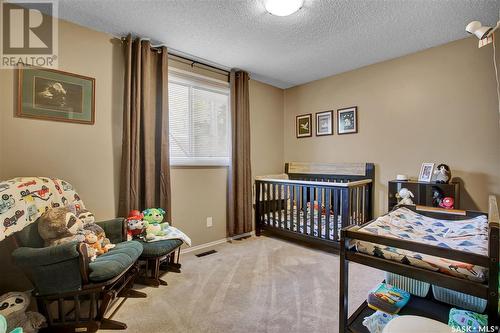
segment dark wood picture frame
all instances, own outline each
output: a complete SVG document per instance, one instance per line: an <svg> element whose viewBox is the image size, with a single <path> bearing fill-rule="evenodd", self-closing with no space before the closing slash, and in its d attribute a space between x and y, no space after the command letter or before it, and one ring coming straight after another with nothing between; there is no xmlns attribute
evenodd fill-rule
<svg viewBox="0 0 500 333"><path fill-rule="evenodd" d="M305 114L299 115L296 116L296 138L302 138L311 137L312 135L312 115L310 112L309 114ZM308 133L304 134L300 134L300 121L301 119L305 119L308 118L309 124L309 129Z"/></svg>
<svg viewBox="0 0 500 333"><path fill-rule="evenodd" d="M333 116L334 112L333 110L329 110L329 111L318 112L315 114L316 122L316 136L324 136L333 135L334 133L334 127ZM327 133L319 133L320 128L319 123L319 117L324 115L329 115L330 117L330 121L329 119L330 125L330 131Z"/></svg>
<svg viewBox="0 0 500 333"><path fill-rule="evenodd" d="M351 106L353 107L342 108L337 110L337 132L339 135L350 134L358 133L358 121L357 106ZM354 124L353 129L345 130L341 124L340 118L342 114L346 113L349 112L353 112L354 115L353 120Z"/></svg>
<svg viewBox="0 0 500 333"><path fill-rule="evenodd" d="M20 64L17 69L18 73L18 101L17 99L18 104L16 112L16 117L55 121L84 124L92 125L95 124L95 78L85 76L60 70L31 66ZM31 114L23 111L23 102L25 97L23 94L24 88L23 84L24 80L25 71L32 69L60 75L87 81L89 81L86 83L91 85L90 91L84 91L85 87L82 86L82 110L85 98L84 93L90 93L91 95L87 103L90 108L90 119L74 119L40 114L40 115ZM47 112L55 113L56 110L47 109ZM33 109L37 109L34 106Z"/></svg>

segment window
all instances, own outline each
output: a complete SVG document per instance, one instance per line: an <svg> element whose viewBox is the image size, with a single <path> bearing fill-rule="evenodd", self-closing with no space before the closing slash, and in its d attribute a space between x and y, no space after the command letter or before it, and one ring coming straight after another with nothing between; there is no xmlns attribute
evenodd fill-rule
<svg viewBox="0 0 500 333"><path fill-rule="evenodd" d="M228 83L173 69L169 70L169 88L170 156L172 165L228 165L230 161L230 118L229 109L230 99Z"/></svg>

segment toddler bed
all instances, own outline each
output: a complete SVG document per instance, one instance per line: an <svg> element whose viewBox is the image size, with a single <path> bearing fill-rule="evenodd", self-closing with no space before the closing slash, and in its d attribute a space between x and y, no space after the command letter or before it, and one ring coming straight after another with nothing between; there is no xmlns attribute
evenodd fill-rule
<svg viewBox="0 0 500 333"><path fill-rule="evenodd" d="M338 248L341 228L351 225L361 225L372 218L374 165L370 163L327 164L311 163L286 163L285 168L286 174L260 177L256 177L255 184L255 218L256 234L259 235L263 232L300 240L313 244L322 244L334 249Z"/></svg>
<svg viewBox="0 0 500 333"><path fill-rule="evenodd" d="M495 197L491 195L489 214L470 211L446 210L432 207L412 206L401 207L375 220L359 226L351 226L341 230L340 269L340 331L354 331L365 332L361 321L374 312L364 302L348 319L348 263L353 262L369 266L404 277L403 281L414 289L415 281L421 286L420 281L427 285L427 291L419 295L420 290L401 311L401 315L419 315L447 323L449 311L454 304L461 307L467 303L488 314L489 325L498 325L498 289L500 221ZM457 303L446 301L458 295L462 298L473 297L474 301L464 300ZM427 295L428 285L432 283L434 295Z"/></svg>

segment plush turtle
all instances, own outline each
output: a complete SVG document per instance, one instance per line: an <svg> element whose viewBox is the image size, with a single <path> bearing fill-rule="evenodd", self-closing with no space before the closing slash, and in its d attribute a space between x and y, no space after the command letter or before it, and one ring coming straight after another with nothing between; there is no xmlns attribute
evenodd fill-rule
<svg viewBox="0 0 500 333"><path fill-rule="evenodd" d="M27 293L21 292L10 292L1 296L0 297L0 315L6 318L7 326L7 333L17 328L22 328L22 332L27 333L36 333L38 330L46 325L46 318L38 312L26 311L30 303L31 296Z"/></svg>

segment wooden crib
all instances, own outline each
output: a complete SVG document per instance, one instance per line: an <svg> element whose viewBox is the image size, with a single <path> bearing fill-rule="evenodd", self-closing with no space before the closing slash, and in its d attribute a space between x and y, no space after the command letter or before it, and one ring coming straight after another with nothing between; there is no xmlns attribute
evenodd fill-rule
<svg viewBox="0 0 500 333"><path fill-rule="evenodd" d="M352 225L360 225L372 219L373 215L373 205L374 163L345 163L341 164L311 163L287 163L284 168L289 179L267 178L255 179L255 228L257 237L263 232L335 249L339 249L340 229Z"/></svg>

